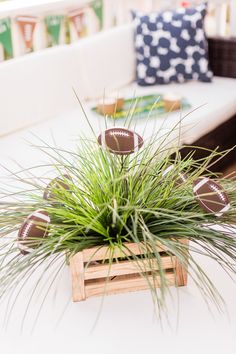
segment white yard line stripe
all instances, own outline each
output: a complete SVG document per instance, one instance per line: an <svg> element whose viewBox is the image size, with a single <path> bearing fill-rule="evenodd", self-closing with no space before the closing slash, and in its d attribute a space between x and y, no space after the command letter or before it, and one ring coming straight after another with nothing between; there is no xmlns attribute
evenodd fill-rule
<svg viewBox="0 0 236 354"><path fill-rule="evenodd" d="M31 214L31 215L39 218L49 223L50 221L50 219L48 215L45 215L40 212L41 211L36 211L35 213Z"/></svg>
<svg viewBox="0 0 236 354"><path fill-rule="evenodd" d="M219 216L220 216L224 213L228 211L230 208L230 203L229 203L222 209L220 209L222 210L214 215Z"/></svg>
<svg viewBox="0 0 236 354"><path fill-rule="evenodd" d="M174 165L169 166L164 172L163 171L162 177L166 176L174 167Z"/></svg>
<svg viewBox="0 0 236 354"><path fill-rule="evenodd" d="M200 189L203 185L209 181L209 179L205 177L206 178L202 178L202 180L195 185L193 189L194 193L195 192Z"/></svg>

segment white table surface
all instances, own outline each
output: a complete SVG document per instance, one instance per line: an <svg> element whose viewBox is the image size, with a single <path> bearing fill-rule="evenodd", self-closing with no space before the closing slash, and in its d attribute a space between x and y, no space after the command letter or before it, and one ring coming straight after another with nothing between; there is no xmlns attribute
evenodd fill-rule
<svg viewBox="0 0 236 354"><path fill-rule="evenodd" d="M190 279L187 287L180 288L177 292L174 288L170 291L174 298L168 297L168 310L169 324L164 319L162 327L154 315L152 301L148 291L110 296L106 297L101 309L101 298L93 298L83 302L75 304L71 302L71 292L69 272L67 268L63 270L60 279L53 285L49 294L46 299L37 323L32 334L32 329L43 295L39 290L36 294L30 306L25 322L23 332L21 332L22 318L29 299L31 289L38 274L25 285L22 294L14 306L7 330L2 327L7 307L7 301L0 303L0 353L9 354L26 354L30 353L57 354L90 354L94 353L115 354L145 353L149 354L160 353L193 354L197 353L206 354L236 354L235 334L236 326L236 286L230 278L213 262L198 255L197 259L212 278L225 300L227 307L227 313L219 314L212 308L214 314L211 314L194 285ZM31 148L24 140L36 143L37 139L27 130L0 140L0 164L12 169L17 169L14 160L26 167L46 161L41 152ZM77 132L82 131L84 124L78 110L69 114L65 123L65 117L60 117L30 130L47 141L52 141L52 130L55 140L62 146L73 147L77 138ZM1 182L7 181L7 173L1 166L0 170ZM49 277L47 284L51 283Z"/></svg>

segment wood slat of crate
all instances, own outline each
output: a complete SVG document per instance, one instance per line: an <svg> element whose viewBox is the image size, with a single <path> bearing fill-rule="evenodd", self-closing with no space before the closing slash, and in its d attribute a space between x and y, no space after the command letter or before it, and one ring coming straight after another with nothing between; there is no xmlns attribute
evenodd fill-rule
<svg viewBox="0 0 236 354"><path fill-rule="evenodd" d="M94 296L99 296L103 294L116 294L120 293L137 291L142 290L149 288L148 282L154 286L159 288L160 282L160 278L156 277L154 285L153 276L148 276L148 279L140 276L136 274L132 277L124 277L126 278L117 277L113 280L104 284L104 282L94 282L90 284L86 285L86 298ZM175 285L175 274L170 272L167 276L168 286Z"/></svg>
<svg viewBox="0 0 236 354"><path fill-rule="evenodd" d="M158 270L158 266L157 262L154 258L153 260L142 260L142 262L132 261L121 261L117 263L113 263L109 270L109 266L107 264L103 264L95 265L88 267L85 272L84 279L87 280L92 279L105 278L109 273L109 277L133 274L137 273L137 269L144 269L146 273L154 270ZM162 257L162 264L163 268L167 269L173 267L173 262L175 262L175 257Z"/></svg>
<svg viewBox="0 0 236 354"><path fill-rule="evenodd" d="M127 243L122 250L117 248L111 253L111 249L107 247L100 247L88 249L78 253L70 259L70 265L72 280L72 285L73 301L75 302L84 300L89 297L103 295L142 290L149 288L150 284L153 286L158 287L160 283L160 279L157 275L154 280L150 273L152 270L159 271L158 263L156 259L142 259L142 261L130 260L118 260L118 258L129 257L133 255L139 256L144 255L147 251L142 243ZM170 256L165 253L161 254L161 260L162 266L166 271L166 278L169 285L184 286L187 282L187 274L175 256ZM157 244L156 251L161 252L167 251L164 246ZM110 259L112 255L113 260L112 264L105 261ZM140 273L145 273L145 277L141 276ZM187 240L180 241L187 244Z"/></svg>
<svg viewBox="0 0 236 354"><path fill-rule="evenodd" d="M96 247L88 249L82 251L83 255L84 262L104 260L110 258L110 255L111 251L109 247L103 246L101 247ZM136 255L140 255L146 252L145 247L142 243L127 243L126 246L121 249L120 248L116 248L113 253L113 258L117 258L127 256L131 256L134 254ZM163 245L159 244L156 244L156 250L160 252L165 251L166 249Z"/></svg>

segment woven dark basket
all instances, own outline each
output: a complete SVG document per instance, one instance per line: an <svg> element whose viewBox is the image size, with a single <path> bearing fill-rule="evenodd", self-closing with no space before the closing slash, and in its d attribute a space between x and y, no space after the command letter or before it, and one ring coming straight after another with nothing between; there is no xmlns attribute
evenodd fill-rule
<svg viewBox="0 0 236 354"><path fill-rule="evenodd" d="M227 38L215 37L208 39L209 47L209 57L210 65L211 69L216 76L221 76L233 78L236 78L236 38Z"/></svg>
<svg viewBox="0 0 236 354"><path fill-rule="evenodd" d="M212 131L203 136L192 144L204 148L194 148L191 146L187 146L181 149L181 155L184 159L190 152L194 152L193 158L197 159L206 158L209 153L206 149L210 149L214 150L218 146L220 152L235 146L236 124L236 115L235 115L217 127ZM208 39L209 47L209 60L211 69L216 76L222 76L232 78L236 78L236 38L229 38L216 37ZM223 172L228 167L235 163L236 157L236 149L234 149L225 156L224 159L219 160L213 165L210 168L212 172Z"/></svg>

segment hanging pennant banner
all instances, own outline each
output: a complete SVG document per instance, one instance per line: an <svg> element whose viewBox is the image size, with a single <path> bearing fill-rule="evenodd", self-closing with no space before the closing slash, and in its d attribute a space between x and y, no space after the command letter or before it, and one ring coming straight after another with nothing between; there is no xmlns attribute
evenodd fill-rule
<svg viewBox="0 0 236 354"><path fill-rule="evenodd" d="M74 10L68 13L68 16L69 18L72 22L77 33L78 37L83 37L86 33L85 13L85 8L81 9Z"/></svg>
<svg viewBox="0 0 236 354"><path fill-rule="evenodd" d="M23 36L26 48L28 52L33 50L33 36L35 28L37 21L37 17L31 16L18 16L16 19L17 22Z"/></svg>
<svg viewBox="0 0 236 354"><path fill-rule="evenodd" d="M64 16L60 15L50 15L52 16L48 16L45 18L45 22L47 29L47 31L50 37L50 41L52 45L56 45L59 44L60 38L61 29L62 25L62 22L64 18Z"/></svg>
<svg viewBox="0 0 236 354"><path fill-rule="evenodd" d="M99 29L101 30L103 26L103 0L96 0L91 3L91 6L99 22Z"/></svg>
<svg viewBox="0 0 236 354"><path fill-rule="evenodd" d="M2 45L4 49L5 55L6 53L6 58L12 58L13 56L12 38L11 33L11 22L10 18L6 18L4 19L0 19L0 42Z"/></svg>

